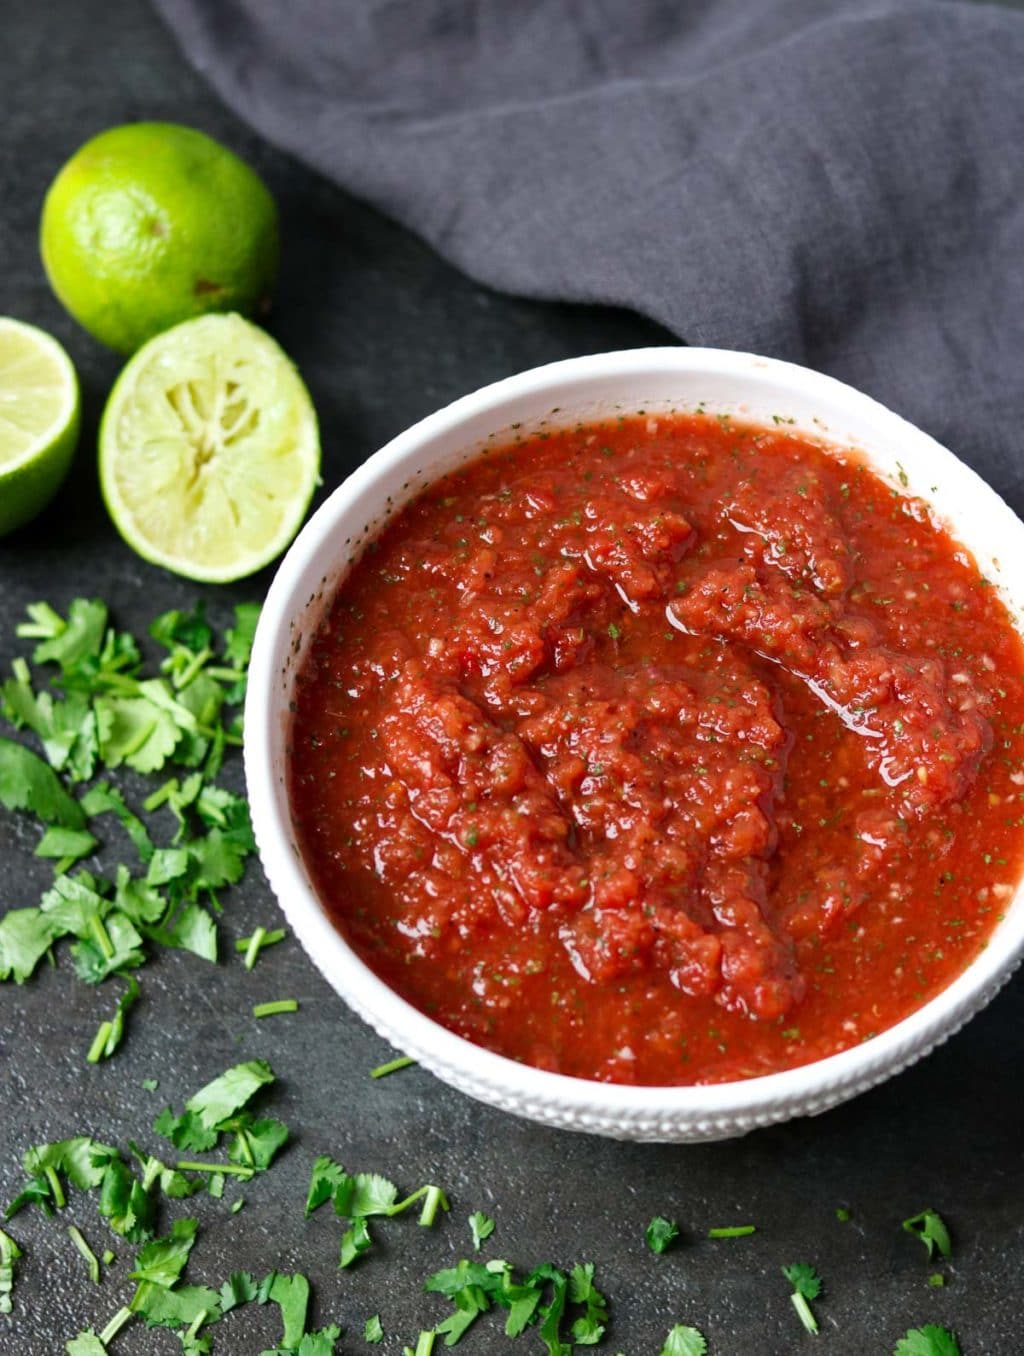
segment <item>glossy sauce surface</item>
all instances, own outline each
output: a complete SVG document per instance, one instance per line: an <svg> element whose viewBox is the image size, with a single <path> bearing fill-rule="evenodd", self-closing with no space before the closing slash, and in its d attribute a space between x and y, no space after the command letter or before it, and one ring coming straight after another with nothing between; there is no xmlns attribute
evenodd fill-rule
<svg viewBox="0 0 1024 1356"><path fill-rule="evenodd" d="M432 486L394 519L346 578L297 675L289 792L301 848L335 923L383 978L428 1014L472 1040L527 1063L581 1077L651 1084L713 1082L773 1072L847 1048L896 1022L956 977L983 945L1019 879L1024 851L1024 651L996 591L918 501L892 489L853 456L788 433L700 415L638 416L537 435L494 450Z"/></svg>

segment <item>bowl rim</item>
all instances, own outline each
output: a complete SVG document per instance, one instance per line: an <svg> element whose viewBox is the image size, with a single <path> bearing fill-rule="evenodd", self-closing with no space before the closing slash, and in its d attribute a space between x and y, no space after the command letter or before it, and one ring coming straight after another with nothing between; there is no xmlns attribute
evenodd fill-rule
<svg viewBox="0 0 1024 1356"><path fill-rule="evenodd" d="M667 346L602 353L549 363L484 386L416 422L375 452L333 491L306 524L277 569L262 610L253 647L245 709L244 763L253 827L263 868L290 926L328 983L379 1033L437 1075L477 1097L553 1123L579 1121L584 1128L623 1127L652 1118L684 1125L710 1119L744 1128L827 1107L889 1077L942 1042L991 999L1020 962L1024 949L1024 908L1008 908L984 947L953 981L901 1021L841 1052L788 1069L731 1082L685 1085L634 1085L600 1082L543 1070L477 1046L421 1012L371 971L330 920L301 869L291 835L286 788L275 774L272 758L275 721L282 719L279 662L291 643L294 621L309 604L307 572L333 542L335 522L374 490L380 480L421 445L512 399L562 390L575 381L672 373L774 378L800 390L801 397L836 401L901 438L914 440L935 458L937 478L951 471L975 480L993 512L1011 519L1015 530L1024 536L1024 525L979 474L931 437L856 388L796 364L739 351ZM426 472L415 490L431 483ZM841 437L825 439L842 447Z"/></svg>

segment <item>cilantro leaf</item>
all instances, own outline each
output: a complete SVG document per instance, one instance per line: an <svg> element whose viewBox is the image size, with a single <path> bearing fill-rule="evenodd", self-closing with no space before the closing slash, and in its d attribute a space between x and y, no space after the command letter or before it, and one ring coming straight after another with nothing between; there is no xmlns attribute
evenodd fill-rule
<svg viewBox="0 0 1024 1356"><path fill-rule="evenodd" d="M257 1283L250 1272L234 1272L222 1286L219 1295L221 1312L225 1314L239 1305L255 1300L258 1292Z"/></svg>
<svg viewBox="0 0 1024 1356"><path fill-rule="evenodd" d="M25 746L5 738L0 738L0 804L10 810L28 810L45 823L71 828L84 828L85 816L80 804L67 793L51 767Z"/></svg>
<svg viewBox="0 0 1024 1356"><path fill-rule="evenodd" d="M33 604L26 608L32 622L18 626L17 634L24 637L42 637L33 654L34 663L41 664L52 662L58 664L64 673L79 666L86 660L98 658L101 653L106 631L108 614L106 606L102 601L77 598L70 603L66 621L45 604Z"/></svg>
<svg viewBox="0 0 1024 1356"><path fill-rule="evenodd" d="M341 1334L341 1329L335 1325L331 1325L312 1333L305 1334L295 1349L295 1356L333 1356L336 1343Z"/></svg>
<svg viewBox="0 0 1024 1356"><path fill-rule="evenodd" d="M304 1336L310 1289L308 1279L302 1274L287 1275L272 1273L265 1290L261 1287L257 1297L260 1303L271 1302L276 1303L280 1309L284 1331L282 1345L286 1348L295 1348Z"/></svg>
<svg viewBox="0 0 1024 1356"><path fill-rule="evenodd" d="M0 1228L0 1315L12 1313L12 1302L11 1297L14 1283L15 1263L22 1255L19 1247L13 1238Z"/></svg>
<svg viewBox="0 0 1024 1356"><path fill-rule="evenodd" d="M893 1356L961 1356L961 1349L955 1334L946 1328L931 1324L927 1324L920 1328L909 1330L897 1343Z"/></svg>
<svg viewBox="0 0 1024 1356"><path fill-rule="evenodd" d="M65 1349L69 1356L107 1356L107 1348L92 1328L80 1332L77 1336L66 1343Z"/></svg>
<svg viewBox="0 0 1024 1356"><path fill-rule="evenodd" d="M790 1283L795 1291L808 1300L813 1300L819 1297L822 1289L822 1283L820 1278L813 1267L807 1264L799 1263L782 1267L783 1274Z"/></svg>
<svg viewBox="0 0 1024 1356"><path fill-rule="evenodd" d="M375 1314L366 1320L364 1327L364 1340L370 1344L377 1344L384 1340L384 1332L379 1314Z"/></svg>
<svg viewBox="0 0 1024 1356"><path fill-rule="evenodd" d="M215 923L209 913L197 903L185 903L168 922L149 932L152 939L165 946L188 951L205 960L215 963L217 959L217 932Z"/></svg>
<svg viewBox="0 0 1024 1356"><path fill-rule="evenodd" d="M221 1315L219 1294L207 1286L179 1285L172 1289L152 1282L143 1282L138 1288L132 1303L133 1310L143 1317L149 1327L159 1326L177 1328L198 1323L200 1327L216 1323Z"/></svg>
<svg viewBox="0 0 1024 1356"><path fill-rule="evenodd" d="M576 1264L569 1274L569 1297L572 1303L585 1305L585 1314L574 1321L571 1331L574 1342L579 1345L593 1345L600 1341L604 1334L608 1315L608 1307L606 1298L593 1283L594 1263Z"/></svg>
<svg viewBox="0 0 1024 1356"><path fill-rule="evenodd" d="M125 764L142 773L158 771L173 753L179 739L179 727L172 714L147 696L104 695L94 699L94 709L98 725L101 757L107 767L112 768Z"/></svg>
<svg viewBox="0 0 1024 1356"><path fill-rule="evenodd" d="M169 1140L177 1149L198 1152L205 1152L215 1146L219 1137L217 1130L205 1127L197 1114L187 1111L176 1117L168 1105L158 1114L153 1123L153 1131Z"/></svg>
<svg viewBox="0 0 1024 1356"><path fill-rule="evenodd" d="M198 1220L190 1218L175 1220L169 1235L149 1242L140 1251L136 1259L135 1269L129 1274L131 1279L148 1282L169 1289L177 1283L185 1266L194 1243L198 1227Z"/></svg>
<svg viewBox="0 0 1024 1356"><path fill-rule="evenodd" d="M494 1219L481 1212L477 1211L470 1215L468 1223L470 1228L475 1252L479 1252L483 1241L490 1237L496 1228Z"/></svg>
<svg viewBox="0 0 1024 1356"><path fill-rule="evenodd" d="M76 972L81 979L90 984L98 984L115 972L141 965L145 959L142 949L143 940L130 921L121 912L112 912L102 922L97 914L92 917L90 933L72 945L71 949Z"/></svg>
<svg viewBox="0 0 1024 1356"><path fill-rule="evenodd" d="M186 1104L186 1109L196 1114L206 1128L213 1129L249 1102L259 1088L275 1081L275 1076L269 1064L262 1060L253 1060L231 1067L192 1096Z"/></svg>
<svg viewBox="0 0 1024 1356"><path fill-rule="evenodd" d="M705 1356L707 1349L706 1339L700 1331L693 1326L675 1325L668 1334L660 1356Z"/></svg>
<svg viewBox="0 0 1024 1356"><path fill-rule="evenodd" d="M343 1269L349 1267L372 1247L372 1239L365 1218L360 1217L355 1219L350 1227L341 1238L339 1268Z"/></svg>
<svg viewBox="0 0 1024 1356"><path fill-rule="evenodd" d="M808 1301L817 1299L822 1292L822 1281L813 1267L803 1262L781 1267L782 1272L793 1288L790 1298L794 1308L806 1331L813 1333L818 1333L818 1324Z"/></svg>
<svg viewBox="0 0 1024 1356"><path fill-rule="evenodd" d="M645 1232L645 1239L648 1247L655 1254L663 1254L672 1243L679 1235L679 1229L676 1223L661 1216L656 1216L650 1222Z"/></svg>
<svg viewBox="0 0 1024 1356"><path fill-rule="evenodd" d="M252 1168L256 1171L266 1171L273 1159L289 1138L289 1128L278 1120L268 1118L252 1121L244 1116L237 1129L235 1139L228 1153L229 1160ZM230 1122L223 1128L230 1128Z"/></svg>
<svg viewBox="0 0 1024 1356"><path fill-rule="evenodd" d="M952 1249L951 1236L940 1214L929 1208L903 1221L902 1228L920 1239L927 1249L929 1259L933 1258L936 1248L941 1256L948 1259L951 1255Z"/></svg>
<svg viewBox="0 0 1024 1356"><path fill-rule="evenodd" d="M33 973L38 963L49 949L58 934L51 920L37 907L9 910L0 921L0 981L12 978L19 986Z"/></svg>
<svg viewBox="0 0 1024 1356"><path fill-rule="evenodd" d="M100 1186L99 1212L107 1221L112 1230L132 1242L141 1243L153 1237L156 1209L154 1200L120 1157L114 1157L106 1166Z"/></svg>
<svg viewBox="0 0 1024 1356"><path fill-rule="evenodd" d="M46 830L36 847L34 855L42 858L64 860L69 865L91 854L98 845L98 840L87 830L51 825Z"/></svg>
<svg viewBox="0 0 1024 1356"><path fill-rule="evenodd" d="M305 1207L306 1218L333 1196L336 1190L343 1182L348 1180L348 1176L343 1167L328 1156L321 1155L316 1160L313 1166Z"/></svg>
<svg viewBox="0 0 1024 1356"><path fill-rule="evenodd" d="M178 647L196 654L212 646L213 632L205 617L205 605L200 601L191 613L175 609L164 613L155 618L148 628L150 636L165 648L172 651Z"/></svg>
<svg viewBox="0 0 1024 1356"><path fill-rule="evenodd" d="M108 813L113 814L129 836L141 861L148 862L154 853L154 845L145 824L129 808L122 793L116 788L102 782L91 788L81 799L82 810L90 819Z"/></svg>

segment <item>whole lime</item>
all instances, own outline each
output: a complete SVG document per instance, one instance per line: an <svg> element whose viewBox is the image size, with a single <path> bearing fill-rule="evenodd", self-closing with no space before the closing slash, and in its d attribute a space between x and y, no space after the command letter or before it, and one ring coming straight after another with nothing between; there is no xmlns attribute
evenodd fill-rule
<svg viewBox="0 0 1024 1356"><path fill-rule="evenodd" d="M133 352L151 337L191 317L210 312L258 313L269 304L280 253L275 201L258 175L232 152L200 131L176 124L151 122L122 125L105 131L83 145L61 169L46 195L41 222L41 250L46 271L57 296L82 326L103 343L123 353Z"/></svg>

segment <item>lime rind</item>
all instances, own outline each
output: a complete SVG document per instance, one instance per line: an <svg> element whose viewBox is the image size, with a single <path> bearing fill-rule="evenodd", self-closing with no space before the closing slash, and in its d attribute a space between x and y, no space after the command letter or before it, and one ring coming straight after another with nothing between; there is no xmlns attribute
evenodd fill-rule
<svg viewBox="0 0 1024 1356"><path fill-rule="evenodd" d="M226 582L255 572L283 552L301 524L318 481L320 458L319 432L313 403L294 365L266 333L237 315L214 315L188 321L148 342L129 362L112 390L100 429L100 476L104 499L121 536L145 559L200 582Z"/></svg>
<svg viewBox="0 0 1024 1356"><path fill-rule="evenodd" d="M38 514L59 488L70 466L77 444L80 425L80 389L74 366L61 345L42 330L12 318L0 317L0 537L21 526Z"/></svg>

